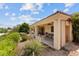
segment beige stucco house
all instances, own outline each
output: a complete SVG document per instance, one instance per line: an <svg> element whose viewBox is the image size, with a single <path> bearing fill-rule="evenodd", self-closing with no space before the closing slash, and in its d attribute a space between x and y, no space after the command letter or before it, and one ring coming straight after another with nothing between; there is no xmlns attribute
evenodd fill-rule
<svg viewBox="0 0 79 59"><path fill-rule="evenodd" d="M72 27L71 16L65 13L58 11L57 12L39 21L31 25L31 26L33 29L32 30L34 31L35 37L36 39L39 35L38 34L42 33L40 34L45 35L45 33L49 33L54 35L51 36L53 37L52 41L53 39L52 44L53 42L53 48L58 50L62 47L66 45L66 43L68 43L72 41ZM48 38L48 40L49 40L49 39Z"/></svg>

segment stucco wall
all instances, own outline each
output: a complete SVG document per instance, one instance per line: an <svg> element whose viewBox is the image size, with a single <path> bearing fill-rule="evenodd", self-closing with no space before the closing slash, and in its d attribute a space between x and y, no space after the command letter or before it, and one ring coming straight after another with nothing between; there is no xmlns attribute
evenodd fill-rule
<svg viewBox="0 0 79 59"><path fill-rule="evenodd" d="M53 25L47 25L43 28L45 28L45 32L51 33L51 26Z"/></svg>

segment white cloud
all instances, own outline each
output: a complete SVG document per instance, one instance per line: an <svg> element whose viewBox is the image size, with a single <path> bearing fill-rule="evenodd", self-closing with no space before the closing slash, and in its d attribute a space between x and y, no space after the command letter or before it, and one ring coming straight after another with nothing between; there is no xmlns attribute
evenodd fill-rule
<svg viewBox="0 0 79 59"><path fill-rule="evenodd" d="M15 16L17 14L13 13L12 12L12 16Z"/></svg>
<svg viewBox="0 0 79 59"><path fill-rule="evenodd" d="M27 21L32 19L32 16L30 15L22 15L18 17L19 19L23 20L27 20Z"/></svg>
<svg viewBox="0 0 79 59"><path fill-rule="evenodd" d="M38 12L43 11L43 4L41 3L26 3L28 4L23 4L23 5L20 9L20 11L25 10L30 10L32 13L33 15L34 12ZM36 13L36 14L37 14L38 13Z"/></svg>
<svg viewBox="0 0 79 59"><path fill-rule="evenodd" d="M65 5L64 3L65 7L71 7L75 5L74 3L65 3Z"/></svg>
<svg viewBox="0 0 79 59"><path fill-rule="evenodd" d="M7 9L10 7L6 6L3 8Z"/></svg>
<svg viewBox="0 0 79 59"><path fill-rule="evenodd" d="M0 9L8 9L9 7L4 3L0 3Z"/></svg>
<svg viewBox="0 0 79 59"><path fill-rule="evenodd" d="M20 11L25 10L32 10L34 8L33 4L29 3L28 4L24 4L20 9Z"/></svg>
<svg viewBox="0 0 79 59"><path fill-rule="evenodd" d="M30 24L32 24L37 21L41 19L40 18L36 18L30 15L22 15L18 16L17 17L15 16L11 16L10 19L12 21L16 21L17 20L21 23L26 22Z"/></svg>
<svg viewBox="0 0 79 59"><path fill-rule="evenodd" d="M54 9L53 12L54 13L58 10L56 9Z"/></svg>
<svg viewBox="0 0 79 59"><path fill-rule="evenodd" d="M63 12L68 12L70 8L74 6L76 4L72 3L64 3L65 10L64 8Z"/></svg>
<svg viewBox="0 0 79 59"><path fill-rule="evenodd" d="M19 16L20 19L24 19L28 17L29 15L28 16L23 15Z"/></svg>
<svg viewBox="0 0 79 59"><path fill-rule="evenodd" d="M64 12L68 12L70 10L67 8L62 11Z"/></svg>
<svg viewBox="0 0 79 59"><path fill-rule="evenodd" d="M35 18L30 15L22 15L18 17L22 22L26 22L30 24L31 24L39 20L41 18Z"/></svg>
<svg viewBox="0 0 79 59"><path fill-rule="evenodd" d="M16 17L12 17L10 18L12 21L16 20Z"/></svg>
<svg viewBox="0 0 79 59"><path fill-rule="evenodd" d="M5 13L5 16L8 16L9 14L10 13Z"/></svg>
<svg viewBox="0 0 79 59"><path fill-rule="evenodd" d="M5 5L4 3L0 3L0 9L3 9Z"/></svg>
<svg viewBox="0 0 79 59"><path fill-rule="evenodd" d="M17 20L18 19L22 21L29 21L33 19L34 18L30 15L22 15L18 16L17 17L15 16L11 16L10 19L13 20Z"/></svg>
<svg viewBox="0 0 79 59"><path fill-rule="evenodd" d="M40 10L41 11L43 7L44 4L38 3L36 3L37 9L38 10Z"/></svg>
<svg viewBox="0 0 79 59"><path fill-rule="evenodd" d="M39 12L33 12L33 14L39 14Z"/></svg>

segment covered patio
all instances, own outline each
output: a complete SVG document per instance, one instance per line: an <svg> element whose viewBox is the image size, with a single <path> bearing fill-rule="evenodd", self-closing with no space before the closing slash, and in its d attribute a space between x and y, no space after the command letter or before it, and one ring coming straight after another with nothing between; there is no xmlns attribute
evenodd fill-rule
<svg viewBox="0 0 79 59"><path fill-rule="evenodd" d="M38 40L44 44L52 48L55 46L53 46L54 42L53 44L53 38L47 37L44 35L40 36L37 36L36 40Z"/></svg>
<svg viewBox="0 0 79 59"><path fill-rule="evenodd" d="M34 32L34 34L35 38L39 40L50 47L56 49L57 50L61 49L61 47L65 46L65 44L72 41L72 29L71 16L65 13L58 11L57 12L45 18L44 19L37 22L31 25L31 27L34 29L30 30Z"/></svg>

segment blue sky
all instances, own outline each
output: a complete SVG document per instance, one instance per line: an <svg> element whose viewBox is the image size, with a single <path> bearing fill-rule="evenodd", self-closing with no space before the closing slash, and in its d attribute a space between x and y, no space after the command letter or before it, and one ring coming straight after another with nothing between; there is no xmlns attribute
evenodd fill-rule
<svg viewBox="0 0 79 59"><path fill-rule="evenodd" d="M38 3L0 3L0 26L7 27L11 27L22 23L25 22L29 24L31 24L44 18L56 12L57 11L61 11L66 13L71 14L75 12L79 12L79 4L75 4L61 3L42 3L44 4Z"/></svg>

